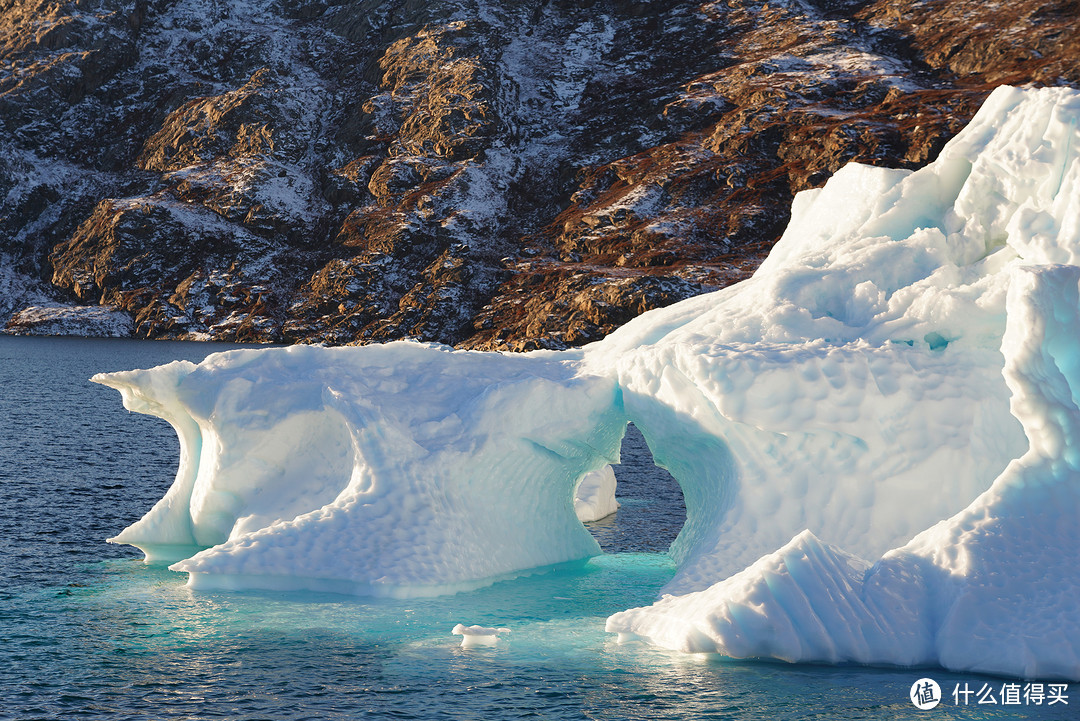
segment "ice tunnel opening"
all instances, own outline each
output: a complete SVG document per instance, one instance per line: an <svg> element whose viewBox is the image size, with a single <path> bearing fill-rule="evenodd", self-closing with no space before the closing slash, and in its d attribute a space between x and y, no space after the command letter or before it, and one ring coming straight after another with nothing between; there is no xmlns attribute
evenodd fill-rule
<svg viewBox="0 0 1080 721"><path fill-rule="evenodd" d="M630 423L622 440L620 457L621 462L612 466L617 482L615 494L620 507L616 512L597 520L584 523L605 553L666 553L686 522L686 507L682 489L674 477L667 470L655 464L653 454L640 430Z"/></svg>

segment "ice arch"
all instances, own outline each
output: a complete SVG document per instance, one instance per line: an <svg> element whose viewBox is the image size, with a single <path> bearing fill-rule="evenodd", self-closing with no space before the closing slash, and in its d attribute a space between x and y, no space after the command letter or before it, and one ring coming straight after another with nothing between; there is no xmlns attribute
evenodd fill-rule
<svg viewBox="0 0 1080 721"><path fill-rule="evenodd" d="M176 426L182 445L180 469L171 491L141 520L111 540L139 546L151 560L175 562L196 587L300 588L397 595L442 593L597 554L600 549L573 512L574 489L582 475L618 460L618 449L628 418L642 431L658 465L670 471L682 489L688 517L671 550L683 569L670 590L692 590L742 568L807 526L819 530L823 538L866 555L879 554L960 508L985 488L1010 457L1009 435L996 435L973 457L969 452L981 429L1008 412L1006 395L976 371L932 399L913 400L937 391L955 361L919 349L884 349L885 360L865 362L866 349L724 356L693 384L678 354L656 356L657 373L626 372L618 380L580 372L581 356L471 354L408 342L361 349L305 347L233 352L213 356L199 366L179 362L159 369L115 373L97 379L121 390L128 408L162 416ZM760 385L769 394L792 368L826 377L822 364L844 368L843 393L859 402L841 418L814 419L798 409L821 393L810 383L802 394L783 394L779 410L753 398ZM716 393L706 380L718 376L740 383L758 416L743 416L724 406L735 392ZM882 376L914 378L883 396L866 365L886 363ZM869 407L885 415L868 429L857 427ZM637 381L659 379L649 395ZM931 471L947 467L947 480Z"/></svg>
<svg viewBox="0 0 1080 721"><path fill-rule="evenodd" d="M671 551L681 567L667 592L694 591L735 573L808 527L824 539L865 556L878 556L937 521L961 510L1024 448L1022 430L1008 412L1008 391L999 373L999 354L976 350L941 353L906 346L870 347L858 344L735 348L707 357L684 345L649 354L645 363L620 370L625 412L642 431L659 464L670 471L684 490L688 520Z"/></svg>
<svg viewBox="0 0 1080 721"><path fill-rule="evenodd" d="M587 558L600 550L576 517L572 501L580 476L615 461L625 425L617 384L613 380L578 374L573 363L551 355L521 356L457 352L441 347L401 342L359 349L308 347L235 351L214 355L199 365L176 363L155 369L101 375L94 378L121 391L127 408L160 416L174 424L182 445L180 468L172 489L145 517L112 540L137 545L153 560L177 560L173 568L189 572L193 587L302 588L364 594L408 595L450 592L532 569Z"/></svg>
<svg viewBox="0 0 1080 721"><path fill-rule="evenodd" d="M769 258L749 282L646 314L585 350L516 356L465 352L407 343L344 349L298 348L232 352L205 361L95 377L122 391L127 407L165 417L176 427L184 448L176 483L149 515L116 538L166 557L189 544L214 544L174 564L197 587L296 587L382 594L440 593L591 555L599 549L574 515L572 497L581 476L614 461L625 422L633 421L683 489L689 518L674 548L681 565L667 600L611 618L610 629L676 648L802 660L942 664L1007 673L1080 678L1077 581L1075 523L1074 371L1080 354L1075 327L1075 269L1080 261L1080 95L1073 90L1001 88L934 163L914 173L848 165L820 189L798 195L789 227ZM1007 607L1022 609L1022 598L986 569L998 562L1019 573L1044 557L1064 578L1065 594L1046 586L1033 620L1013 633L992 594L1009 593ZM300 412L325 431L263 468L249 458L299 430L286 419ZM1006 641L964 645L960 629Z"/></svg>

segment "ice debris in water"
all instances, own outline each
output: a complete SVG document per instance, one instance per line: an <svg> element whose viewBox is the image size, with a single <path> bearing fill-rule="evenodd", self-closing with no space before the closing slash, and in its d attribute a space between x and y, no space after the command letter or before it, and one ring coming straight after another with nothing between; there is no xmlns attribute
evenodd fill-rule
<svg viewBox="0 0 1080 721"><path fill-rule="evenodd" d="M399 596L450 593L600 552L576 515L574 499L589 474L615 462L628 420L641 431L657 462L682 486L688 519L671 549L679 571L655 605L614 614L607 629L672 649L794 661L926 664L1010 675L1080 680L1080 436L1080 93L1067 88L1020 89L1000 88L932 164L916 172L848 165L823 187L797 195L788 229L754 276L744 283L644 314L603 340L579 350L522 354L473 353L412 343L334 349L307 347L229 352L203 361L95 376L122 393L127 408L168 419L181 441L177 479L158 505L112 540L139 546L150 560L171 562L195 588L296 588Z"/></svg>
<svg viewBox="0 0 1080 721"><path fill-rule="evenodd" d="M455 635L462 635L461 648L467 648L481 646L492 646L496 645L501 634L507 634L512 631L508 628L500 627L496 628L484 627L477 625L465 626L459 623L452 629L451 633Z"/></svg>

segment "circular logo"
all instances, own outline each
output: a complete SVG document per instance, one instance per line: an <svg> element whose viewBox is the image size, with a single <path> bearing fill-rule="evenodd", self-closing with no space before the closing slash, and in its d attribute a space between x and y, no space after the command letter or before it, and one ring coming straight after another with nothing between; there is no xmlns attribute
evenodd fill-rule
<svg viewBox="0 0 1080 721"><path fill-rule="evenodd" d="M914 706L921 710L926 710L935 708L941 702L941 693L939 685L932 679L928 678L921 678L914 683L911 687L909 695Z"/></svg>

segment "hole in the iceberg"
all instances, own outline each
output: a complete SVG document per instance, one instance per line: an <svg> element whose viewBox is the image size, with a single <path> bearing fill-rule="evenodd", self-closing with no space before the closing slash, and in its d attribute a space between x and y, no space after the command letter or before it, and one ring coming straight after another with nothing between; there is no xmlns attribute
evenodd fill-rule
<svg viewBox="0 0 1080 721"><path fill-rule="evenodd" d="M670 473L654 464L653 457L640 431L630 423L622 442L620 464L613 467L617 483L615 496L621 507L613 514L584 524L596 539L605 553L644 552L666 552L684 525L686 512L682 490Z"/></svg>
<svg viewBox="0 0 1080 721"><path fill-rule="evenodd" d="M924 337L924 341L928 344L931 351L936 351L945 349L950 341L938 332L933 331L928 333Z"/></svg>

